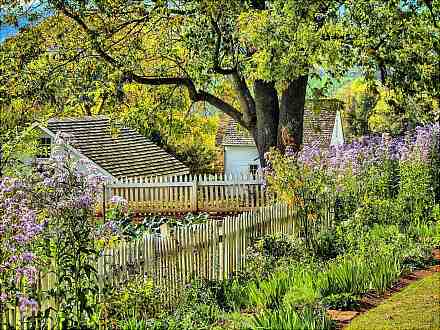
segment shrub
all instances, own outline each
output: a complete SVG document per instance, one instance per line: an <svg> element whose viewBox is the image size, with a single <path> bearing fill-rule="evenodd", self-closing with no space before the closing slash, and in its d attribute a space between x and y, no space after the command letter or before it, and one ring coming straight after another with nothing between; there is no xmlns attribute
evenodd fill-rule
<svg viewBox="0 0 440 330"><path fill-rule="evenodd" d="M314 256L311 248L307 246L304 239L292 236L288 236L281 234L276 234L274 235L268 235L259 239L249 248L246 269L247 273L262 279L266 278L272 274L275 269L291 263L303 263L308 261ZM320 247L323 251L325 248L325 242ZM317 246L321 243L317 242Z"/></svg>
<svg viewBox="0 0 440 330"><path fill-rule="evenodd" d="M128 281L125 285L113 288L109 288L103 297L103 300L101 306L102 312L108 319L115 320L120 320L133 318L144 319L154 318L163 312L163 306L164 296L166 293L156 288L154 288L152 280L151 280L138 277Z"/></svg>
<svg viewBox="0 0 440 330"><path fill-rule="evenodd" d="M354 219L358 222L364 225L371 226L375 224L383 224L381 225L401 223L402 219L401 208L393 199L382 199L375 197L365 197L360 207L356 209L353 215Z"/></svg>
<svg viewBox="0 0 440 330"><path fill-rule="evenodd" d="M216 301L216 303L222 310L227 312L234 311L238 311L242 308L249 306L250 304L248 296L247 285L248 284L247 279L237 276L229 280L217 281L209 281L208 284L210 290L212 291Z"/></svg>
<svg viewBox="0 0 440 330"><path fill-rule="evenodd" d="M335 258L343 251L343 247L338 237L335 229L331 228L319 231L316 236L312 241L310 254L316 258L320 260L324 261Z"/></svg>

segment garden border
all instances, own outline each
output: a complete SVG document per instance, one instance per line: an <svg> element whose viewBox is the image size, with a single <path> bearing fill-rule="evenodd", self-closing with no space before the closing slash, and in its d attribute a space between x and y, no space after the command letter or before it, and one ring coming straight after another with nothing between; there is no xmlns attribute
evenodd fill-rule
<svg viewBox="0 0 440 330"><path fill-rule="evenodd" d="M347 328L354 319L362 315L383 303L397 293L400 292L411 284L439 272L440 274L440 247L432 250L432 255L437 264L426 268L418 269L399 278L395 284L382 295L380 295L370 292L363 295L361 299L361 306L359 310L349 310L345 311L335 310L329 310L327 311L331 319L337 323L336 329L339 330Z"/></svg>

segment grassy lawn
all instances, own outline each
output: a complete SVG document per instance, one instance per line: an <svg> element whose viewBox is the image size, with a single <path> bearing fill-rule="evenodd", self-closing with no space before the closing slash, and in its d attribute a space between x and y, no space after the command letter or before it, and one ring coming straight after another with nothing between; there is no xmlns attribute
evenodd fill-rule
<svg viewBox="0 0 440 330"><path fill-rule="evenodd" d="M427 329L440 329L440 273L437 273L432 276L423 279L412 284L377 307L354 319L347 330L372 329L406 329L410 330Z"/></svg>

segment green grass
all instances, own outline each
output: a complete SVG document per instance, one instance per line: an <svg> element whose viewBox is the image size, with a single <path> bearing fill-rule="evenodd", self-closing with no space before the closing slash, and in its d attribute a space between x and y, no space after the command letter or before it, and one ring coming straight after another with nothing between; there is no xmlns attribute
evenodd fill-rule
<svg viewBox="0 0 440 330"><path fill-rule="evenodd" d="M377 307L354 319L347 330L376 329L384 329L401 330L406 329L410 330L429 329L440 330L440 272L433 275L413 283L399 293L397 293Z"/></svg>

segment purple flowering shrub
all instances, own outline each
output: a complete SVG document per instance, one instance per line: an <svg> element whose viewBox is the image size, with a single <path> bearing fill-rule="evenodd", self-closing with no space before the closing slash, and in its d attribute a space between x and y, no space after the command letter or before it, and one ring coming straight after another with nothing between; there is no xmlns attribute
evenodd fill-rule
<svg viewBox="0 0 440 330"><path fill-rule="evenodd" d="M94 214L104 178L88 163L83 160L74 159L60 143L57 151L47 162L40 164L32 175L20 178L1 178L0 186L0 309L8 304L17 305L23 310L28 306L35 310L38 306L32 298L32 287L38 274L53 274L55 285L45 292L40 292L40 297L54 302L52 307L56 312L56 322L61 323L69 320L70 324L86 329L96 313L97 306L96 299L99 287L95 265L100 252L99 243L102 233L97 231Z"/></svg>
<svg viewBox="0 0 440 330"><path fill-rule="evenodd" d="M45 205L44 212L47 219L47 223L38 247L39 254L45 262L42 271L46 273L51 273L55 275L55 287L45 293L46 297L51 299L55 302L54 307L58 323L69 322L78 328L87 328L96 316L98 306L96 303L99 285L96 263L101 249L99 243L101 239L101 233L97 229L95 218L95 207L102 189L103 177L94 169L92 165L82 160L76 160L67 152L61 148L60 152L56 153L49 163L42 166L39 172L43 192L42 199Z"/></svg>
<svg viewBox="0 0 440 330"><path fill-rule="evenodd" d="M111 247L115 245L124 236L123 231L122 224L132 224L132 216L129 211L128 206L128 202L124 198L115 195L111 198L109 206L106 213L106 219L105 223L97 226L97 233L100 238L99 242L101 247Z"/></svg>
<svg viewBox="0 0 440 330"><path fill-rule="evenodd" d="M284 156L275 151L267 155L269 167L266 171L266 178L269 188L289 204L303 206L308 203L308 209L321 206L309 202L333 194L337 196L338 217L343 221L353 217L375 222L408 222L419 221L429 217L435 202L435 193L438 189L438 170L440 125L437 123L421 127L400 137L394 138L387 135L363 137L350 143L325 149L315 146L306 146L298 153L287 152Z"/></svg>

